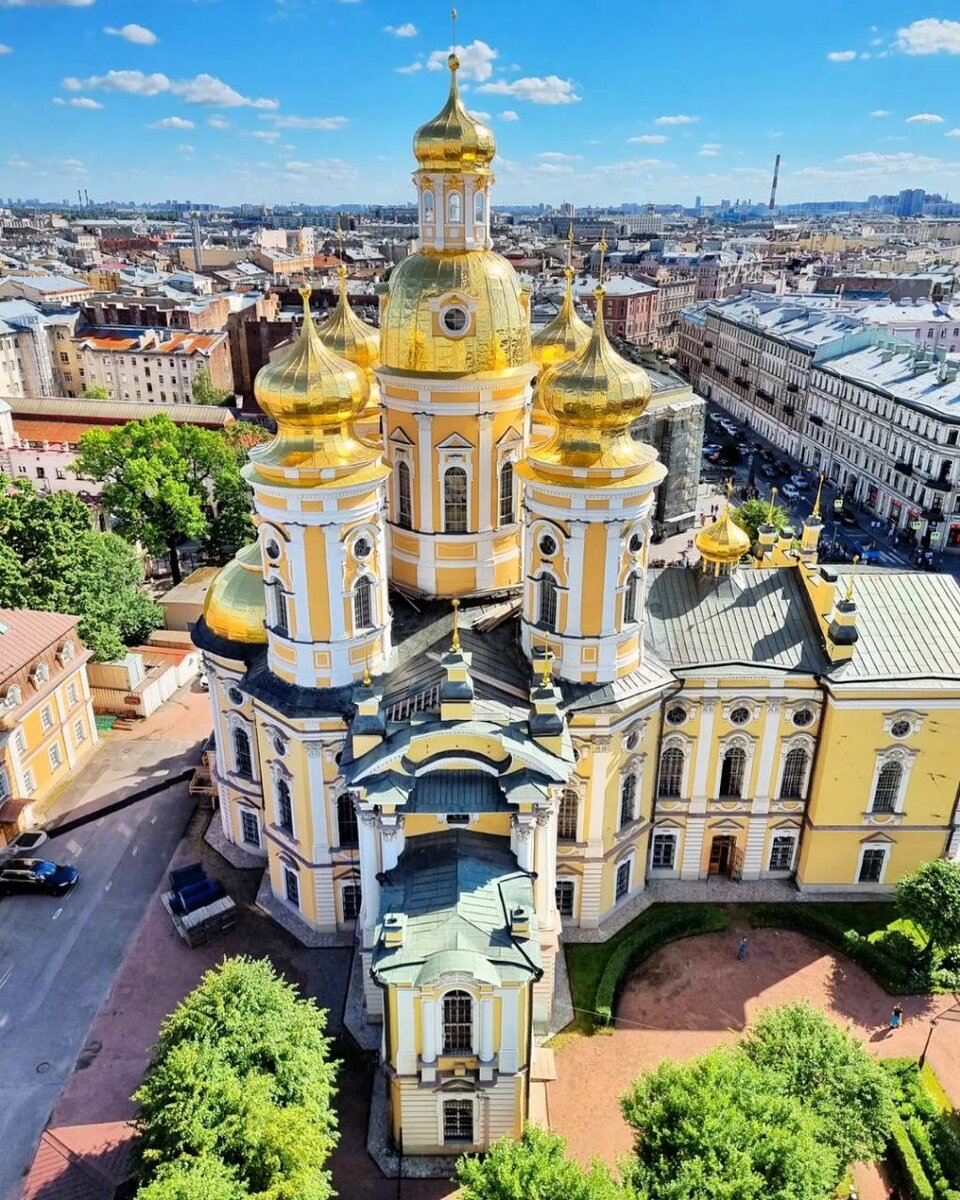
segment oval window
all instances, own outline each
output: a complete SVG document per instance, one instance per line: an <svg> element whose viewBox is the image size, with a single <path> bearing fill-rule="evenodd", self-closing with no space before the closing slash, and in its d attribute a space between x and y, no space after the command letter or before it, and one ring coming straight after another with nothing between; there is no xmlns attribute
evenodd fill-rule
<svg viewBox="0 0 960 1200"><path fill-rule="evenodd" d="M676 726L683 724L687 717L687 713L684 707L680 705L674 705L666 712L666 719L669 724Z"/></svg>
<svg viewBox="0 0 960 1200"><path fill-rule="evenodd" d="M228 690L228 697L231 703L238 706L244 704L244 697L242 692L236 687L230 687Z"/></svg>
<svg viewBox="0 0 960 1200"><path fill-rule="evenodd" d="M267 558L275 563L281 556L281 550L279 545L275 540L271 539L267 541L265 549Z"/></svg>
<svg viewBox="0 0 960 1200"><path fill-rule="evenodd" d="M911 732L911 723L907 720L901 719L894 722L891 727L891 735L897 738L906 738Z"/></svg>
<svg viewBox="0 0 960 1200"><path fill-rule="evenodd" d="M643 543L641 535L635 531L630 537L628 545L630 552L635 555L639 553L642 548Z"/></svg>
<svg viewBox="0 0 960 1200"><path fill-rule="evenodd" d="M814 714L809 708L803 708L794 713L793 720L794 725L801 728L809 726L814 721Z"/></svg>
<svg viewBox="0 0 960 1200"><path fill-rule="evenodd" d="M729 719L732 724L739 725L744 725L751 719L751 715L749 709L743 706L738 706L731 711Z"/></svg>
<svg viewBox="0 0 960 1200"><path fill-rule="evenodd" d="M468 324L468 315L465 309L459 306L451 306L443 311L441 315L441 324L446 332L452 334L464 333Z"/></svg>
<svg viewBox="0 0 960 1200"><path fill-rule="evenodd" d="M372 546L369 540L364 537L359 537L354 544L354 555L359 559L365 559L372 553Z"/></svg>
<svg viewBox="0 0 960 1200"><path fill-rule="evenodd" d="M540 552L543 557L549 558L556 554L558 548L557 543L551 535L545 534L540 539L538 544Z"/></svg>

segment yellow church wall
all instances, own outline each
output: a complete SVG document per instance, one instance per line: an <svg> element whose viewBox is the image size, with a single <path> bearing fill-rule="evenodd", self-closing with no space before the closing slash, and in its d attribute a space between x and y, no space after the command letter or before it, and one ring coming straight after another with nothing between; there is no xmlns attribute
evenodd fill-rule
<svg viewBox="0 0 960 1200"><path fill-rule="evenodd" d="M890 846L881 887L890 888L903 875L913 870L924 862L942 856L945 846L945 831L912 831L874 826L844 832L807 828L804 834L797 874L798 886L808 889L825 888L863 889L870 890L878 885L857 883L857 874L860 852L864 843Z"/></svg>
<svg viewBox="0 0 960 1200"><path fill-rule="evenodd" d="M416 589L418 581L417 563L413 561L406 561L394 555L391 567L391 582L403 588ZM399 549L395 540L394 548ZM407 551L407 553L415 553L415 551Z"/></svg>
<svg viewBox="0 0 960 1200"><path fill-rule="evenodd" d="M446 822L436 814L404 814L404 835L407 840L426 834L434 834L447 827ZM481 833L510 838L510 813L484 813L472 818L469 827L471 832ZM399 811L403 812L402 806Z"/></svg>
<svg viewBox="0 0 960 1200"><path fill-rule="evenodd" d="M329 640L331 633L330 599L325 586L314 586L308 589L308 607L311 633L314 640L319 641ZM304 542L303 553L309 577L316 581L326 580L327 571L326 543L323 529L316 526L307 526L304 531ZM305 597L297 597L298 602L303 603Z"/></svg>
<svg viewBox="0 0 960 1200"><path fill-rule="evenodd" d="M581 634L586 637L597 636L604 632L602 618L606 572L606 558L607 536L605 527L601 524L587 525L584 541L582 586L577 588L580 602Z"/></svg>

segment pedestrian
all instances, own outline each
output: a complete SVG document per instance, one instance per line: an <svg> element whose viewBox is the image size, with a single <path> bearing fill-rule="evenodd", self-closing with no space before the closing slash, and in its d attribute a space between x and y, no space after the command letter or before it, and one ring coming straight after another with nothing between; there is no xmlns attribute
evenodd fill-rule
<svg viewBox="0 0 960 1200"><path fill-rule="evenodd" d="M746 936L742 936L739 941L737 956L738 961L742 962L746 960L747 955L748 941Z"/></svg>
<svg viewBox="0 0 960 1200"><path fill-rule="evenodd" d="M890 1021L890 1028L893 1030L900 1028L903 1020L903 1013L902 1006L898 1003L893 1008Z"/></svg>

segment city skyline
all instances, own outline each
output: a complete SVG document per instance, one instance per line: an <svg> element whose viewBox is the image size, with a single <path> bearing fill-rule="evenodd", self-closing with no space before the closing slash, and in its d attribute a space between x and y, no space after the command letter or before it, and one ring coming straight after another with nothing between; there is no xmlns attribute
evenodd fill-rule
<svg viewBox="0 0 960 1200"><path fill-rule="evenodd" d="M498 141L496 204L612 204L767 199L775 154L783 155L778 199L784 204L835 198L851 200L913 186L954 195L960 180L960 23L926 4L874 3L870 19L814 2L810 20L795 30L793 17L748 0L729 12L690 0L638 15L630 4L606 3L591 21L565 0L544 14L499 3L461 10L457 34L466 104L489 120ZM412 201L410 130L439 109L446 89L446 55L453 38L446 6L361 0L235 0L178 0L136 22L121 0L0 0L0 96L8 114L8 134L0 168L0 194L56 202L86 189L92 198L121 197L147 202L174 196L205 203L400 203Z"/></svg>

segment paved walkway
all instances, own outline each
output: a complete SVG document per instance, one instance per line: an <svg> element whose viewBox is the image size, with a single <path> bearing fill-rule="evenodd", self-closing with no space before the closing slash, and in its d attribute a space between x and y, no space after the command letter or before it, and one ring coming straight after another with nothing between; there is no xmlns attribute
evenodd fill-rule
<svg viewBox="0 0 960 1200"><path fill-rule="evenodd" d="M640 967L622 994L614 1032L572 1039L556 1049L558 1079L547 1086L550 1125L567 1138L570 1153L584 1162L595 1154L610 1162L630 1149L630 1133L619 1112L618 1098L636 1076L665 1058L683 1061L736 1038L761 1009L806 998L863 1039L871 1051L881 1056L920 1056L934 1016L943 1015L932 1034L927 1057L954 1103L960 1107L960 1006L954 996L904 997L905 1027L893 1034L887 1026L893 1000L872 978L855 965L798 933L733 927L726 933L682 940L667 946ZM743 932L750 938L747 962L736 961L737 941ZM876 1174L863 1176L873 1189Z"/></svg>

